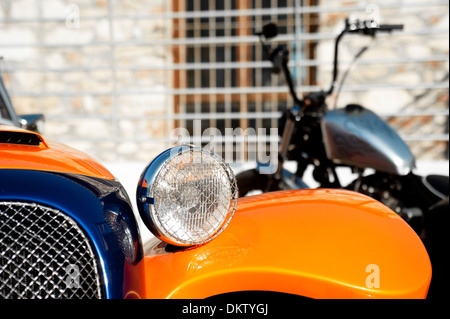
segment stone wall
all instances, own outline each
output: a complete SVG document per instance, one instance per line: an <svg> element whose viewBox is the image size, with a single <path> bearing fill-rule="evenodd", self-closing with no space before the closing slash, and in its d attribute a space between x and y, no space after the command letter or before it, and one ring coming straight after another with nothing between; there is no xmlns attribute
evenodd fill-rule
<svg viewBox="0 0 450 319"><path fill-rule="evenodd" d="M172 97L164 91L171 86L171 71L164 71L164 65L171 63L171 47L157 43L170 37L170 20L160 18L161 13L168 11L170 2L161 0L131 1L83 0L66 1L62 0L18 0L10 1L0 0L0 55L4 57L3 76L18 114L44 113L46 118L45 134L47 138L63 142L87 152L102 161L138 160L147 161L160 152L167 144L161 142L172 128L171 121L166 120L172 111Z"/></svg>

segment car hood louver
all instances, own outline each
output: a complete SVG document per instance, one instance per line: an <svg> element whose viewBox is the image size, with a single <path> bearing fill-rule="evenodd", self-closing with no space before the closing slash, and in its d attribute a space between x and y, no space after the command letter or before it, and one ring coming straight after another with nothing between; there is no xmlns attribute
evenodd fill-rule
<svg viewBox="0 0 450 319"><path fill-rule="evenodd" d="M17 144L26 145L39 146L42 142L42 140L37 135L19 132L0 132L0 143Z"/></svg>
<svg viewBox="0 0 450 319"><path fill-rule="evenodd" d="M47 147L47 146L43 138L38 134L34 132L24 130L5 126L0 126L0 143L7 144L13 144L33 146L42 146Z"/></svg>

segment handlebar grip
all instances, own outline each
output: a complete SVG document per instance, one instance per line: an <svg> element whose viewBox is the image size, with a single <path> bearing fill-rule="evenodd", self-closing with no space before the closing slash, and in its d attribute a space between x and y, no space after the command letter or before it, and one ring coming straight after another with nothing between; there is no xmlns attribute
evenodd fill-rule
<svg viewBox="0 0 450 319"><path fill-rule="evenodd" d="M378 26L377 31L381 31L390 32L394 30L403 30L404 25L402 24L381 24L383 25L379 25L379 28Z"/></svg>

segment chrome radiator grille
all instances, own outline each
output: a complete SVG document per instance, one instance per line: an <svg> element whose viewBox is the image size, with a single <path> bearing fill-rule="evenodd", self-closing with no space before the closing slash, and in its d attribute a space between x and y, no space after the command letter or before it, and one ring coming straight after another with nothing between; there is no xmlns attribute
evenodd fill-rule
<svg viewBox="0 0 450 319"><path fill-rule="evenodd" d="M96 258L92 250L88 239L74 220L58 210L32 203L10 202L0 202L0 298L102 298L102 291Z"/></svg>

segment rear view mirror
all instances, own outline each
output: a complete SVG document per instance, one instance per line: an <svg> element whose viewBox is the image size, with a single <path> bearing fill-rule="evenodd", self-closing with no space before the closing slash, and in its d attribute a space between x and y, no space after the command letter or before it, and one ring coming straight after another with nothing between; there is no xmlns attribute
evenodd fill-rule
<svg viewBox="0 0 450 319"><path fill-rule="evenodd" d="M44 115L42 114L26 114L28 115L24 115L18 116L18 121L21 127L26 130L33 131L38 133L42 133L43 132L44 120Z"/></svg>
<svg viewBox="0 0 450 319"><path fill-rule="evenodd" d="M264 25L261 32L257 34L262 35L267 39L268 39L276 37L278 33L277 27L274 23L270 23L265 25Z"/></svg>

